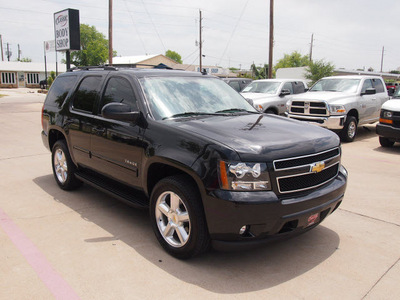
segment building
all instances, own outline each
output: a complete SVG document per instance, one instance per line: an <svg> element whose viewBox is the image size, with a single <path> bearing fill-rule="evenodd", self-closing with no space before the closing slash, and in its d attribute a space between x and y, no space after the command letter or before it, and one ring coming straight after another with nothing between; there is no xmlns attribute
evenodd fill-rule
<svg viewBox="0 0 400 300"><path fill-rule="evenodd" d="M16 88L20 87L35 88L40 88L39 81L46 79L45 68L45 63L20 62L16 62L0 61L0 88ZM47 64L47 75L48 77L51 71L56 71L56 63ZM58 64L58 74L66 71L66 64Z"/></svg>
<svg viewBox="0 0 400 300"><path fill-rule="evenodd" d="M157 55L147 55L133 56L113 57L113 66L118 67L142 68L152 68L159 65L164 66L170 67L177 62L161 54Z"/></svg>

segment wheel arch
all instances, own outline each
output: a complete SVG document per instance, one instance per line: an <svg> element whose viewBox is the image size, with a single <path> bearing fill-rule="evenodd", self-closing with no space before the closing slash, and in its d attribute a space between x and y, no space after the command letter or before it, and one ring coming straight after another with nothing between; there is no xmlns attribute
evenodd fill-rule
<svg viewBox="0 0 400 300"><path fill-rule="evenodd" d="M144 177L146 181L144 186L145 188L145 193L149 196L151 195L152 191L157 183L164 178L171 176L179 175L183 175L187 177L194 185L197 189L197 191L203 200L203 195L201 191L204 190L204 186L200 178L195 174L191 171L180 166L175 165L170 162L167 162L159 160L156 160L150 164L147 169Z"/></svg>
<svg viewBox="0 0 400 300"><path fill-rule="evenodd" d="M347 116L352 116L356 118L358 124L359 120L359 114L357 110L356 109L352 109L348 112Z"/></svg>

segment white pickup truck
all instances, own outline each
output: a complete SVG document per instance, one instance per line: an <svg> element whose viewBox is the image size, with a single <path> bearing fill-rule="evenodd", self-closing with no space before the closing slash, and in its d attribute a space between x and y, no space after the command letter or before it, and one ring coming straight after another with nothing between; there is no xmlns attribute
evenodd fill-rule
<svg viewBox="0 0 400 300"><path fill-rule="evenodd" d="M312 86L308 92L298 95L294 95L292 99L287 102L287 108L286 115L290 118L317 124L318 125L338 132L343 141L352 142L356 136L357 130L357 126L367 124L378 122L381 107L389 98L386 87L382 78L378 76L333 76L323 78L318 81Z"/></svg>

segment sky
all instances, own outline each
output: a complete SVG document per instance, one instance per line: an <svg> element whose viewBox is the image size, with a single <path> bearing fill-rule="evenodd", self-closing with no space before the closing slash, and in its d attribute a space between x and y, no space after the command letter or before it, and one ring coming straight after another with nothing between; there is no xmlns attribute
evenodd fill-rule
<svg viewBox="0 0 400 300"><path fill-rule="evenodd" d="M163 54L170 49L180 54L185 64L198 65L199 61L199 11L202 10L203 65L229 67L248 69L253 62L258 66L268 63L269 51L269 0L203 0L199 1L177 0L113 0L113 47L119 56L127 56ZM397 16L400 9L400 1L386 0L274 0L274 41L273 58L274 64L285 55L296 51L304 55L309 55L312 34L314 38L312 52L312 60L323 60L332 64L336 67L351 70L372 68L380 72L383 52L383 73L400 68L400 40L398 36ZM22 57L31 58L33 62L44 62L43 42L54 39L53 13L69 8L78 9L80 14L80 23L92 25L108 39L108 0L16 0L12 1L0 0L0 33L5 49L7 42L12 52L11 61L17 60L19 44ZM47 62L55 62L55 53L47 53ZM58 58L59 62L64 55L59 53Z"/></svg>

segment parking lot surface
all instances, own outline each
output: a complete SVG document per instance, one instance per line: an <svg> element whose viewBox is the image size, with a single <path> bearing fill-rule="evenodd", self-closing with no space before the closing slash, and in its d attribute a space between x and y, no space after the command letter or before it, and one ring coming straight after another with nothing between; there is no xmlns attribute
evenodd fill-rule
<svg viewBox="0 0 400 300"><path fill-rule="evenodd" d="M181 261L168 255L159 245L152 231L147 211L135 210L86 185L71 193L59 189L52 175L50 153L42 146L40 117L44 95L22 90L0 90L0 94L8 94L0 99L0 273L0 299L262 299L395 299L400 293L400 144L388 149L380 147L373 124L360 129L355 142L342 145L342 162L349 172L349 181L345 198L339 209L316 228L301 236L285 241L242 252L221 252L211 251L193 260Z"/></svg>

